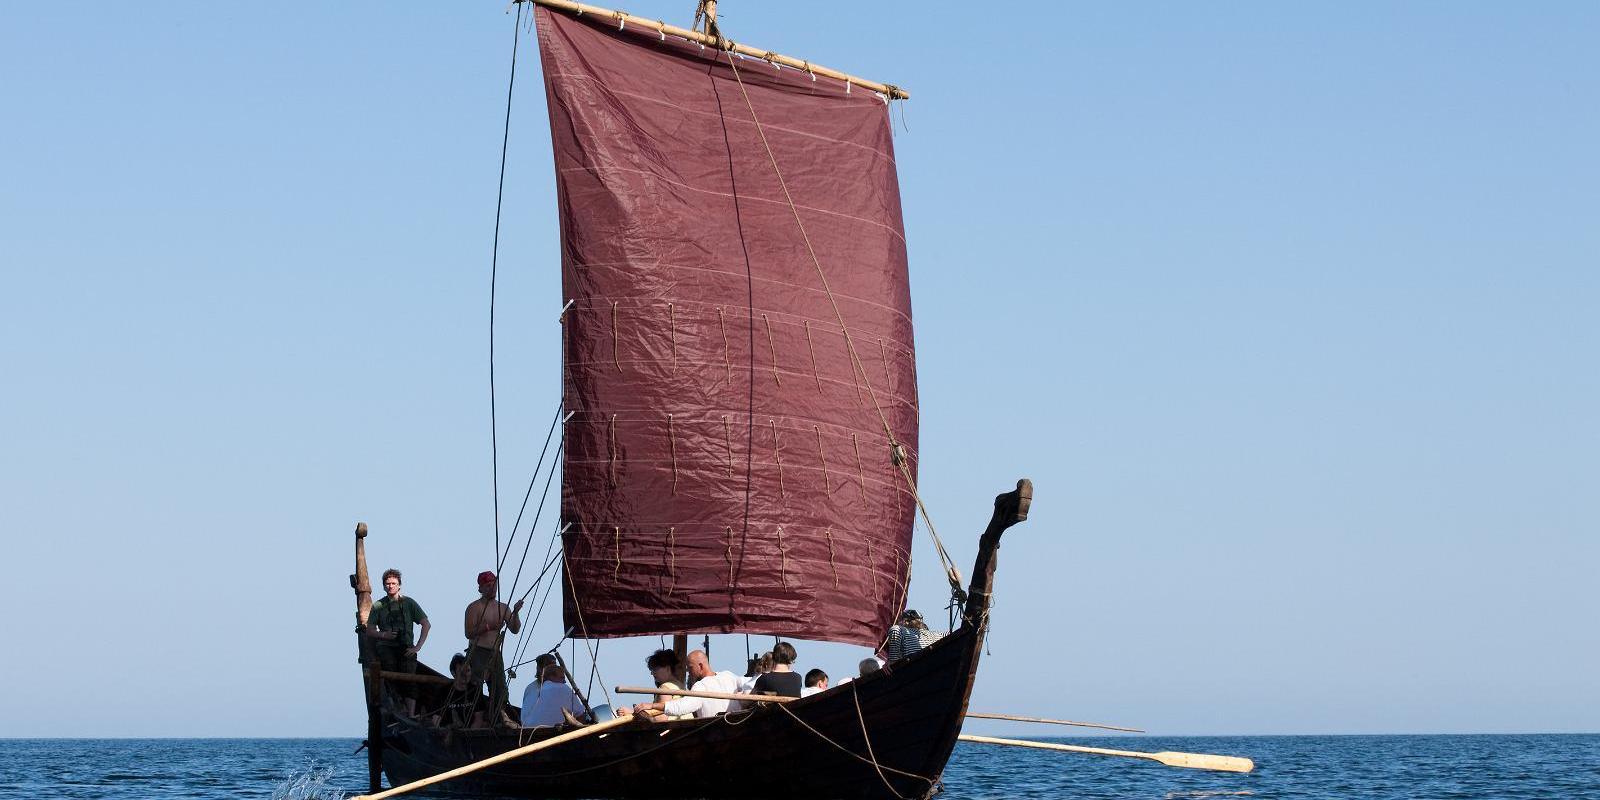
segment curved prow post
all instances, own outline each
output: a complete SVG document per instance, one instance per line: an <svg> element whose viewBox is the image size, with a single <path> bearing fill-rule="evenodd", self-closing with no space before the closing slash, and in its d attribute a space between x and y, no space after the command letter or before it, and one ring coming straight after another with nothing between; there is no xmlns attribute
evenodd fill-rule
<svg viewBox="0 0 1600 800"><path fill-rule="evenodd" d="M381 667L370 639L365 635L372 605L372 594L364 544L368 531L365 522L358 522L355 531L356 572L350 576L350 584L356 596L358 659L363 665L363 679L367 703L368 723L367 747L368 751L369 790L375 792L381 788L381 778L383 751L381 712L380 708L382 692Z"/></svg>
<svg viewBox="0 0 1600 800"><path fill-rule="evenodd" d="M981 626L986 622L996 565L996 557L1001 537L1006 529L1027 519L1033 492L1031 479L1019 479L1015 490L996 496L991 521L981 537L967 596L964 617L967 624Z"/></svg>
<svg viewBox="0 0 1600 800"><path fill-rule="evenodd" d="M356 572L351 577L351 585L356 594L356 613L358 626L364 628L368 620L372 603L372 592L365 554L364 541L367 535L367 525L363 522L358 522L355 531Z"/></svg>

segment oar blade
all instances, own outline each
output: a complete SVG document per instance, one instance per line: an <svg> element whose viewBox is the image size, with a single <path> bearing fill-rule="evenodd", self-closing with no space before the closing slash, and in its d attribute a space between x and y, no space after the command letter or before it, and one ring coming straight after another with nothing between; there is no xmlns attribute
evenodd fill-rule
<svg viewBox="0 0 1600 800"><path fill-rule="evenodd" d="M1249 773L1255 766L1249 758L1168 751L1149 754L1152 758L1167 766L1230 772Z"/></svg>

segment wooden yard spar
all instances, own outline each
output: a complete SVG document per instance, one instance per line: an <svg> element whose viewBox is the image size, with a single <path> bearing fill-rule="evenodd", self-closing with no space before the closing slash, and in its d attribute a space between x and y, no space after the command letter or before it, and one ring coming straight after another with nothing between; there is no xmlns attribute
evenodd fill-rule
<svg viewBox="0 0 1600 800"><path fill-rule="evenodd" d="M516 0L577 14L591 14L614 20L620 26L635 26L662 34L681 38L694 43L723 50L812 74L833 78L896 99L909 99L909 92L901 87L866 79L796 58L732 41L721 36L715 21L716 1L702 3L710 33L678 27L662 21L633 16L627 12L566 0Z"/></svg>

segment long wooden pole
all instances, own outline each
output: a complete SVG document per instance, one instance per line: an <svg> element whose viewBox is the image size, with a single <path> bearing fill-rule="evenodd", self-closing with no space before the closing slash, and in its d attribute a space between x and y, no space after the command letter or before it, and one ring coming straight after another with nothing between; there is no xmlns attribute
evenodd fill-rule
<svg viewBox="0 0 1600 800"><path fill-rule="evenodd" d="M613 689L620 694L643 694L694 697L716 699L737 700L747 702L770 702L785 703L800 699L785 696L767 695L758 695L739 693L730 693L707 691L683 690L669 690L658 688L653 688L618 686Z"/></svg>
<svg viewBox="0 0 1600 800"><path fill-rule="evenodd" d="M970 718L990 719L1053 724L1103 729L1136 733L1145 733L1143 729L1110 725L1106 724L1011 715L992 713L984 713L967 711L964 716Z"/></svg>
<svg viewBox="0 0 1600 800"><path fill-rule="evenodd" d="M376 676L385 681L393 681L397 682L440 685L453 685L454 681L450 678L434 675L402 673L403 672L380 671Z"/></svg>
<svg viewBox="0 0 1600 800"><path fill-rule="evenodd" d="M687 672L687 665L688 645L687 634L675 634L673 638L673 650L677 666L673 673L679 686L688 687Z"/></svg>
<svg viewBox="0 0 1600 800"><path fill-rule="evenodd" d="M575 677L567 667L558 650L549 651L564 674L566 681L592 718L594 714L594 708L585 694L579 687ZM536 676L536 680L542 680L544 676Z"/></svg>
<svg viewBox="0 0 1600 800"><path fill-rule="evenodd" d="M350 800L380 800L409 792L477 771L481 769L521 757L566 742L596 734L634 721L632 717L622 717L588 726L539 742L505 752L470 764L380 792L355 797Z"/></svg>
<svg viewBox="0 0 1600 800"><path fill-rule="evenodd" d="M1246 773L1253 770L1253 763L1249 758L1167 751L1152 753L1079 746L961 734L958 739L969 742L1025 747L1067 752L1138 758L1157 761L1167 766Z"/></svg>
<svg viewBox="0 0 1600 800"><path fill-rule="evenodd" d="M869 80L788 56L733 42L725 38L679 27L660 21L636 17L624 12L567 0L524 0L546 7L578 14L591 14L612 19L621 26L634 25L646 30L682 38L695 43L730 51L776 64L843 81L855 86L884 94L893 99L909 99L908 90L893 85Z"/></svg>

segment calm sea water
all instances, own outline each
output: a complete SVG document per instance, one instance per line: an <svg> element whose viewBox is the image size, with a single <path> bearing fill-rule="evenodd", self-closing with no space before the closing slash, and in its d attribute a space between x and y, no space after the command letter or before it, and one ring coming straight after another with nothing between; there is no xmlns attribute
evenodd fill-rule
<svg viewBox="0 0 1600 800"><path fill-rule="evenodd" d="M1143 751L1173 750L1248 756L1258 764L1254 774L1240 775L1178 769L1140 760L1044 752L961 743L946 772L944 799L1015 798L1140 798L1158 800L1194 800L1231 797L1268 798L1600 798L1600 735L1538 735L1534 736L1419 736L1107 738L1051 739L1064 742ZM57 740L0 740L0 798L162 798L334 800L365 790L365 754L355 755L356 739Z"/></svg>

